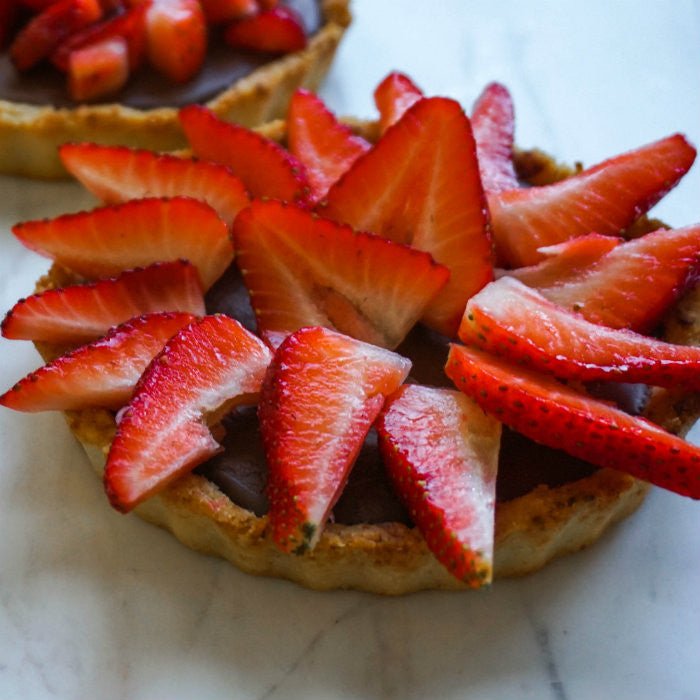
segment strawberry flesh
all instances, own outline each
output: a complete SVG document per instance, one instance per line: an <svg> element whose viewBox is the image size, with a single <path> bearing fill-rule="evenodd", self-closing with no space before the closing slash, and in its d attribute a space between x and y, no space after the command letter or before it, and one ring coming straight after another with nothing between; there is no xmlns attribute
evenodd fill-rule
<svg viewBox="0 0 700 700"><path fill-rule="evenodd" d="M199 316L205 315L204 299L196 269L187 261L174 261L126 271L116 278L102 279L92 284L75 285L43 292L19 301L8 313L2 323L2 335L7 338L49 342L59 344L72 344L85 343L104 335L110 328L137 316L161 311L184 312Z"/></svg>
<svg viewBox="0 0 700 700"><path fill-rule="evenodd" d="M488 199L498 260L503 266L515 268L539 262L543 256L537 249L593 232L605 235L619 235L677 184L693 163L696 151L682 135L677 134L605 161L556 184L492 193Z"/></svg>
<svg viewBox="0 0 700 700"><path fill-rule="evenodd" d="M172 338L148 367L139 381L131 401L121 414L107 460L104 477L105 487L111 503L118 511L126 512L164 488L169 483L219 451L221 447L211 434L208 424L215 424L225 412L237 404L255 403L265 371L271 358L271 353L263 343L234 320L222 315L214 315L194 323Z"/></svg>
<svg viewBox="0 0 700 700"><path fill-rule="evenodd" d="M268 493L270 504L269 520L274 541L284 551L301 553L315 547L329 513L341 492L353 463L374 420L382 407L385 396L396 390L408 374L410 362L396 354L323 328L303 328L288 337L278 349L264 380L259 407L261 434L269 468Z"/></svg>
<svg viewBox="0 0 700 700"><path fill-rule="evenodd" d="M129 201L115 207L101 207L90 211L64 215L56 218L26 222L15 225L12 230L22 244L40 254L55 260L65 267L89 279L114 276L125 270L162 261L187 259L197 267L203 287L207 289L224 271L233 260L233 250L228 227L207 204L190 198L177 197L170 199L155 198Z"/></svg>
<svg viewBox="0 0 700 700"><path fill-rule="evenodd" d="M491 582L492 572L497 470L501 427L498 421L484 413L462 393L452 390L405 384L388 400L377 424L379 443L387 470L398 493L406 505L413 521L422 532L430 549L452 575L475 588Z"/></svg>
<svg viewBox="0 0 700 700"><path fill-rule="evenodd" d="M215 209L221 218L230 225L240 210L250 203L244 184L223 165L123 146L111 146L92 143L66 143L59 148L59 154L66 169L84 185L87 189L105 204L119 204L135 198L188 196L205 202Z"/></svg>
<svg viewBox="0 0 700 700"><path fill-rule="evenodd" d="M459 104L446 98L424 98L411 107L398 122L387 131L372 149L358 159L346 174L329 191L327 199L316 209L324 216L428 252L450 269L450 280L429 306L423 317L424 322L442 334L452 336L456 333L467 299L492 280L491 245L485 199L479 176L475 147L468 120Z"/></svg>
<svg viewBox="0 0 700 700"><path fill-rule="evenodd" d="M381 134L385 132L388 128L398 121L409 108L423 97L422 92L407 75L399 72L390 72L376 88L373 94L375 104L380 114L379 122Z"/></svg>
<svg viewBox="0 0 700 700"><path fill-rule="evenodd" d="M129 77L128 45L124 38L118 36L108 38L72 51L68 59L68 88L72 98L77 101L89 101L118 92L126 83Z"/></svg>
<svg viewBox="0 0 700 700"><path fill-rule="evenodd" d="M62 356L29 375L0 397L0 404L18 411L35 412L51 410L66 410L97 406L118 409L128 402L140 376L152 358L160 352L168 339L195 319L194 315L182 313L156 313L135 318L111 330L105 337Z"/></svg>
<svg viewBox="0 0 700 700"><path fill-rule="evenodd" d="M700 498L700 449L643 418L631 416L605 402L593 399L570 388L553 378L520 366L515 371L512 365L482 351L452 344L445 370L458 388L476 401L482 409L513 429L539 443L563 450L573 456L590 462L596 466L614 468L661 487L696 499Z"/></svg>
<svg viewBox="0 0 700 700"><path fill-rule="evenodd" d="M449 275L447 268L434 262L430 255L370 234L355 232L350 228L312 215L304 209L272 200L267 202L256 201L237 218L233 231L238 265L250 293L259 332L280 331L292 332L302 327L319 325L334 329L364 341L390 348L396 347L416 322L430 301L446 283Z"/></svg>
<svg viewBox="0 0 700 700"><path fill-rule="evenodd" d="M241 49L275 54L292 52L302 50L308 44L302 18L290 7L279 6L241 19L230 24L224 34L225 41L232 46Z"/></svg>

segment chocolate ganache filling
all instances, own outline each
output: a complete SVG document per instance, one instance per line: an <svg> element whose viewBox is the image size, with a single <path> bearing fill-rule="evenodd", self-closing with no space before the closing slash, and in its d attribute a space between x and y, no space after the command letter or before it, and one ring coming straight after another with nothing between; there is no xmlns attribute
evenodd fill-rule
<svg viewBox="0 0 700 700"><path fill-rule="evenodd" d="M236 409L223 420L226 436L223 441L224 451L200 466L197 471L213 482L236 503L260 516L268 511L268 502L265 492L267 469L255 407ZM593 473L596 467L558 450L539 445L504 427L499 460L497 487L497 500L503 502L525 495L541 484L554 487L582 479ZM334 521L344 524L394 522L411 523L408 513L393 491L380 456L375 430L371 430L357 459L344 490L333 511ZM395 351L411 359L413 366L409 380L428 385L455 388L443 371L448 351L447 339L419 324ZM206 300L208 313L224 313L237 319L251 331L256 332L255 317L240 273L234 264L208 292ZM587 386L591 394L614 402L629 413L640 414L646 404L647 388L641 385L595 383Z"/></svg>
<svg viewBox="0 0 700 700"><path fill-rule="evenodd" d="M207 102L258 68L276 58L271 55L238 50L225 43L221 37L221 31L215 27L210 29L209 44L205 62L200 72L191 80L183 84L174 83L146 66L135 72L116 98L120 104L139 109L151 109L161 107L179 107L189 104ZM16 71L7 52L0 53L0 99L32 105L51 105L58 108L72 108L77 105L67 92L65 75L46 61L25 72ZM292 8L302 17L307 35L313 35L322 26L322 15L319 0L283 0L283 4ZM115 101L115 96L111 95L95 102L111 103Z"/></svg>

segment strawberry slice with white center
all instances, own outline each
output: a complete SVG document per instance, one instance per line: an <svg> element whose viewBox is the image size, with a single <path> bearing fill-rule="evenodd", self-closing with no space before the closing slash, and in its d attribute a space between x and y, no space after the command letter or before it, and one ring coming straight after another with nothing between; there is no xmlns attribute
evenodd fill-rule
<svg viewBox="0 0 700 700"><path fill-rule="evenodd" d="M142 373L152 359L161 351L167 340L195 319L194 315L183 313L154 313L135 318L111 330L105 337L59 357L26 377L0 397L0 404L18 411L32 412L77 409L95 405L117 410L128 402Z"/></svg>
<svg viewBox="0 0 700 700"><path fill-rule="evenodd" d="M677 229L660 229L624 243L615 238L593 234L565 242L539 251L554 254L536 265L511 271L511 275L525 284L536 289L554 303L578 313L591 322L614 328L628 328L640 332L649 332L668 309L698 279L700 255L700 224Z"/></svg>
<svg viewBox="0 0 700 700"><path fill-rule="evenodd" d="M428 252L451 270L450 280L429 306L422 319L425 323L445 335L452 336L456 333L467 300L493 278L487 208L478 170L475 146L468 119L457 102L444 98L424 98L411 107L397 123L388 130L371 150L357 160L348 172L330 189L326 200L317 209L324 216Z"/></svg>
<svg viewBox="0 0 700 700"><path fill-rule="evenodd" d="M484 188L487 193L516 189L519 185L513 161L514 125L514 108L512 98L506 87L499 83L488 84L475 103L472 112L471 123L476 143L481 177Z"/></svg>
<svg viewBox="0 0 700 700"><path fill-rule="evenodd" d="M377 424L379 443L385 466L396 491L407 506L412 519L424 536L429 548L452 575L475 588L491 582L492 578L497 466L502 425L495 419L487 415L472 401L459 391L414 385L405 385L389 398Z"/></svg>
<svg viewBox="0 0 700 700"><path fill-rule="evenodd" d="M301 87L294 94L289 104L287 116L287 143L290 153L301 161L305 167L313 201L320 199L327 193L330 186L339 179L342 174L348 170L358 157L370 148L370 144L360 136L354 135L348 126L339 122L335 116L317 96Z"/></svg>
<svg viewBox="0 0 700 700"><path fill-rule="evenodd" d="M556 184L492 193L488 199L498 260L502 265L515 268L534 264L543 259L540 248L593 232L605 235L619 235L677 184L693 163L696 151L681 134L677 134L607 160Z"/></svg>
<svg viewBox="0 0 700 700"><path fill-rule="evenodd" d="M105 204L114 205L138 198L188 196L203 201L213 207L224 221L231 225L239 211L249 204L250 200L242 181L231 173L227 167L218 164L122 146L110 146L91 143L68 143L59 147L59 154L65 168L92 193Z"/></svg>
<svg viewBox="0 0 700 700"><path fill-rule="evenodd" d="M267 202L256 201L237 218L233 231L238 265L250 294L259 332L276 331L295 331L304 326L324 326L376 345L393 348L399 344L417 321L430 301L446 283L449 276L447 268L434 262L430 255L370 234L355 232L349 227L315 216L303 209L272 200Z"/></svg>
<svg viewBox="0 0 700 700"><path fill-rule="evenodd" d="M395 391L407 376L411 362L392 352L367 344L320 327L302 329L288 337L278 349L264 380L258 411L263 442L269 469L268 494L270 502L269 517L273 539L283 551L303 552L315 547L331 509L339 496L355 459L372 424L382 407L385 397Z"/></svg>
<svg viewBox="0 0 700 700"><path fill-rule="evenodd" d="M256 197L268 197L290 202L302 203L308 200L310 189L304 168L300 161L275 142L247 128L224 121L208 109L199 105L191 105L180 110L179 118L187 139L197 157L227 166L235 175L241 179L251 194Z"/></svg>
<svg viewBox="0 0 700 700"><path fill-rule="evenodd" d="M381 133L385 132L388 128L398 121L409 108L423 97L423 92L413 82L409 77L402 73L394 71L387 75L375 89L373 95L375 104L380 114L379 124Z"/></svg>
<svg viewBox="0 0 700 700"><path fill-rule="evenodd" d="M510 277L504 277L485 288L468 302L459 332L460 337L465 343L474 345L508 359L519 366L529 366L565 379L635 382L668 387L684 385L691 389L700 389L700 348L670 344L623 329L618 330L595 324L551 302L535 290Z"/></svg>
<svg viewBox="0 0 700 700"><path fill-rule="evenodd" d="M127 408L122 412L106 463L104 482L111 505L125 513L164 488L172 481L222 449L212 435L209 425L215 425L222 415L236 404L255 404L265 371L271 359L271 352L261 340L246 330L236 321L224 315L213 315L193 323L171 339L145 371Z"/></svg>
<svg viewBox="0 0 700 700"><path fill-rule="evenodd" d="M204 298L196 269L188 261L174 261L126 271L118 277L100 280L92 284L75 285L46 291L21 300L9 311L2 323L2 335L7 338L70 344L86 343L106 333L110 328L137 316L160 311L184 312L199 316L205 315Z"/></svg>
<svg viewBox="0 0 700 700"><path fill-rule="evenodd" d="M680 438L663 430L646 419L631 416L605 402L596 400L575 391L553 378L520 366L516 368L491 355L475 349L452 344L445 370L458 388L476 401L483 409L511 428L537 442L563 451L600 467L615 468L656 485L696 499L700 498L700 449Z"/></svg>
<svg viewBox="0 0 700 700"><path fill-rule="evenodd" d="M65 267L89 279L114 276L125 270L158 262L187 259L196 266L204 289L208 289L232 262L234 253L228 226L209 205L184 196L170 199L153 198L129 201L120 205L17 224L11 229L22 244L40 254L53 259Z"/></svg>

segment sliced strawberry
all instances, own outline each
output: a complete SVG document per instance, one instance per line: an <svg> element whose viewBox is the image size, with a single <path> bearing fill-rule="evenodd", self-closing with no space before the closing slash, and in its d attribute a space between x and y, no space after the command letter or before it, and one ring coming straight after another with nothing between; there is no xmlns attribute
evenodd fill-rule
<svg viewBox="0 0 700 700"><path fill-rule="evenodd" d="M497 468L502 424L488 416L461 392L416 385L405 385L390 397L377 423L379 443L384 463L396 491L409 510L411 518L421 531L430 549L453 576L476 588L490 582L492 577Z"/></svg>
<svg viewBox="0 0 700 700"><path fill-rule="evenodd" d="M91 406L100 406L117 409L127 403L140 376L148 364L162 349L167 340L195 319L194 315L183 313L156 313L135 318L111 330L102 338L60 357L27 376L0 397L0 404L18 411L32 412L76 409Z"/></svg>
<svg viewBox="0 0 700 700"><path fill-rule="evenodd" d="M396 354L319 327L302 329L288 337L278 349L265 377L258 410L262 437L269 468L268 493L270 504L269 518L274 540L283 551L303 552L315 546L331 509L341 492L353 463L373 422L383 405L384 397L396 390L408 374L411 362Z"/></svg>
<svg viewBox="0 0 700 700"><path fill-rule="evenodd" d="M625 329L617 330L594 324L548 300L535 290L510 277L504 277L487 286L468 302L459 333L462 340L510 360L520 366L529 366L565 379L618 381L670 387L684 385L691 389L700 389L700 348L669 344Z"/></svg>
<svg viewBox="0 0 700 700"><path fill-rule="evenodd" d="M620 235L633 221L650 208L677 183L693 163L696 151L682 135L677 134L608 160L563 181L550 185L493 193L488 199L498 260L506 266L515 268L539 262L543 256L537 249L593 232L605 235Z"/></svg>
<svg viewBox="0 0 700 700"><path fill-rule="evenodd" d="M230 225L240 210L249 204L250 200L242 182L223 165L123 146L108 146L89 143L69 144L59 147L59 154L66 169L100 200L106 204L118 204L134 198L187 196L204 201L216 210L221 218Z"/></svg>
<svg viewBox="0 0 700 700"><path fill-rule="evenodd" d="M194 105L183 108L179 113L180 121L194 153L200 158L227 166L238 177L242 180L252 195L258 197L269 197L291 202L304 202L309 196L309 185L302 164L278 144L249 129L222 120L205 107Z"/></svg>
<svg viewBox="0 0 700 700"><path fill-rule="evenodd" d="M199 0L154 0L146 12L146 28L148 55L151 65L171 80L179 83L188 81L198 73L203 63L207 46L207 30L205 18Z"/></svg>
<svg viewBox="0 0 700 700"><path fill-rule="evenodd" d="M125 270L162 261L187 259L197 267L204 289L208 289L230 264L233 258L233 250L228 227L207 204L194 199L179 197L171 199L156 198L130 201L119 206L98 208L90 211L16 224L12 230L16 237L29 249L55 260L65 267L89 279L114 276Z"/></svg>
<svg viewBox="0 0 700 700"><path fill-rule="evenodd" d="M139 381L132 400L122 414L107 460L104 477L105 488L111 503L118 510L126 512L162 489L169 483L222 449L213 437L208 426L216 423L226 410L238 404L255 403L265 371L271 359L271 353L262 341L247 331L236 321L224 315L214 315L194 323L172 338L149 366Z"/></svg>
<svg viewBox="0 0 700 700"><path fill-rule="evenodd" d="M410 107L423 97L423 93L412 81L409 77L402 73L396 72L390 72L376 88L373 95L375 104L380 114L379 120L381 133L398 121Z"/></svg>
<svg viewBox="0 0 700 700"><path fill-rule="evenodd" d="M339 122L334 115L317 96L300 87L294 94L289 104L287 116L287 143L290 153L297 158L305 167L311 191L312 199L317 200L326 195L328 188L346 172L359 156L370 149L370 144L362 137L354 135L348 126Z"/></svg>
<svg viewBox="0 0 700 700"><path fill-rule="evenodd" d="M302 18L290 7L280 6L232 22L227 28L224 35L225 41L233 47L252 51L279 54L302 50L307 45L307 39Z"/></svg>
<svg viewBox="0 0 700 700"><path fill-rule="evenodd" d="M495 82L488 84L477 100L472 110L471 123L476 143L481 177L484 188L487 193L516 189L519 185L513 162L514 122L514 109L511 95L505 86Z"/></svg>
<svg viewBox="0 0 700 700"><path fill-rule="evenodd" d="M258 5L257 0L200 0L207 22L211 24L219 24L236 20L254 15L258 12Z"/></svg>
<svg viewBox="0 0 700 700"><path fill-rule="evenodd" d="M601 467L615 468L656 485L696 499L700 497L700 449L642 418L630 416L606 403L581 394L552 378L522 367L517 368L481 351L452 344L445 370L457 387L471 397L486 411L508 426L537 442L563 451Z"/></svg>
<svg viewBox="0 0 700 700"><path fill-rule="evenodd" d="M48 6L32 18L29 22L16 36L10 47L10 56L17 70L26 70L50 54L71 34L99 20L102 15L102 9L98 0L61 0Z"/></svg>
<svg viewBox="0 0 700 700"><path fill-rule="evenodd" d="M640 332L650 332L662 316L683 293L698 280L700 255L700 224L673 230L661 229L618 245L619 239L592 235L572 240L552 248L558 255L546 259L536 265L512 271L512 276L541 292L547 298L565 308L579 313L589 321L614 328L628 328ZM599 248L600 238L610 241L609 249Z"/></svg>
<svg viewBox="0 0 700 700"><path fill-rule="evenodd" d="M198 316L205 315L204 299L196 269L187 261L173 261L127 271L116 278L100 280L93 284L72 286L49 290L19 301L8 313L2 323L2 335L7 338L70 344L86 343L103 335L111 328L134 317L156 312L186 312Z"/></svg>
<svg viewBox="0 0 700 700"><path fill-rule="evenodd" d="M250 294L259 332L284 330L291 332L305 326L322 326L340 331L363 341L390 348L396 347L417 321L426 306L447 281L449 273L446 267L436 264L430 255L370 234L355 232L349 227L314 216L303 209L272 200L265 202L257 200L236 219L233 231L238 263Z"/></svg>
<svg viewBox="0 0 700 700"><path fill-rule="evenodd" d="M78 101L88 101L118 92L126 83L129 77L129 62L127 41L123 38L118 36L102 40L73 51L69 54L68 69L68 86L71 97Z"/></svg>
<svg viewBox="0 0 700 700"><path fill-rule="evenodd" d="M492 279L491 249L485 200L479 176L474 143L468 120L457 102L443 98L424 98L408 110L402 118L382 136L373 149L358 159L347 173L329 191L326 204L318 209L324 216L431 253L436 260L448 266L451 272L450 281L430 305L422 320L448 337L455 334L468 298Z"/></svg>
<svg viewBox="0 0 700 700"><path fill-rule="evenodd" d="M114 16L104 21L89 25L82 30L74 33L53 52L51 56L52 63L62 70L67 71L69 66L69 56L74 51L109 38L120 37L126 40L128 48L129 69L132 70L140 66L145 55L146 44L145 14L151 2L144 2L126 11L120 12Z"/></svg>

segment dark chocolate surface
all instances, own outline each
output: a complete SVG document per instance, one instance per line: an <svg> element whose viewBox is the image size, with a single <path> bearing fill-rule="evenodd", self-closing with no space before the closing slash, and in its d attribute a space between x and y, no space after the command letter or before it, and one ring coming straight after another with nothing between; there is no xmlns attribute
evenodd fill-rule
<svg viewBox="0 0 700 700"><path fill-rule="evenodd" d="M235 50L222 41L217 31L212 30L205 64L199 74L186 84L175 84L146 66L134 74L116 99L121 104L141 109L148 109L160 107L178 107L193 103L203 103L211 99L237 81L274 58L269 55ZM11 63L8 52L0 53L0 98L14 102L37 105L49 104L58 107L75 107L76 103L68 95L65 75L46 61L25 72L18 72ZM321 27L322 19L318 0L284 0L284 4L289 5L302 16L308 35L313 34ZM116 101L114 96L109 96L100 101L107 103Z"/></svg>

